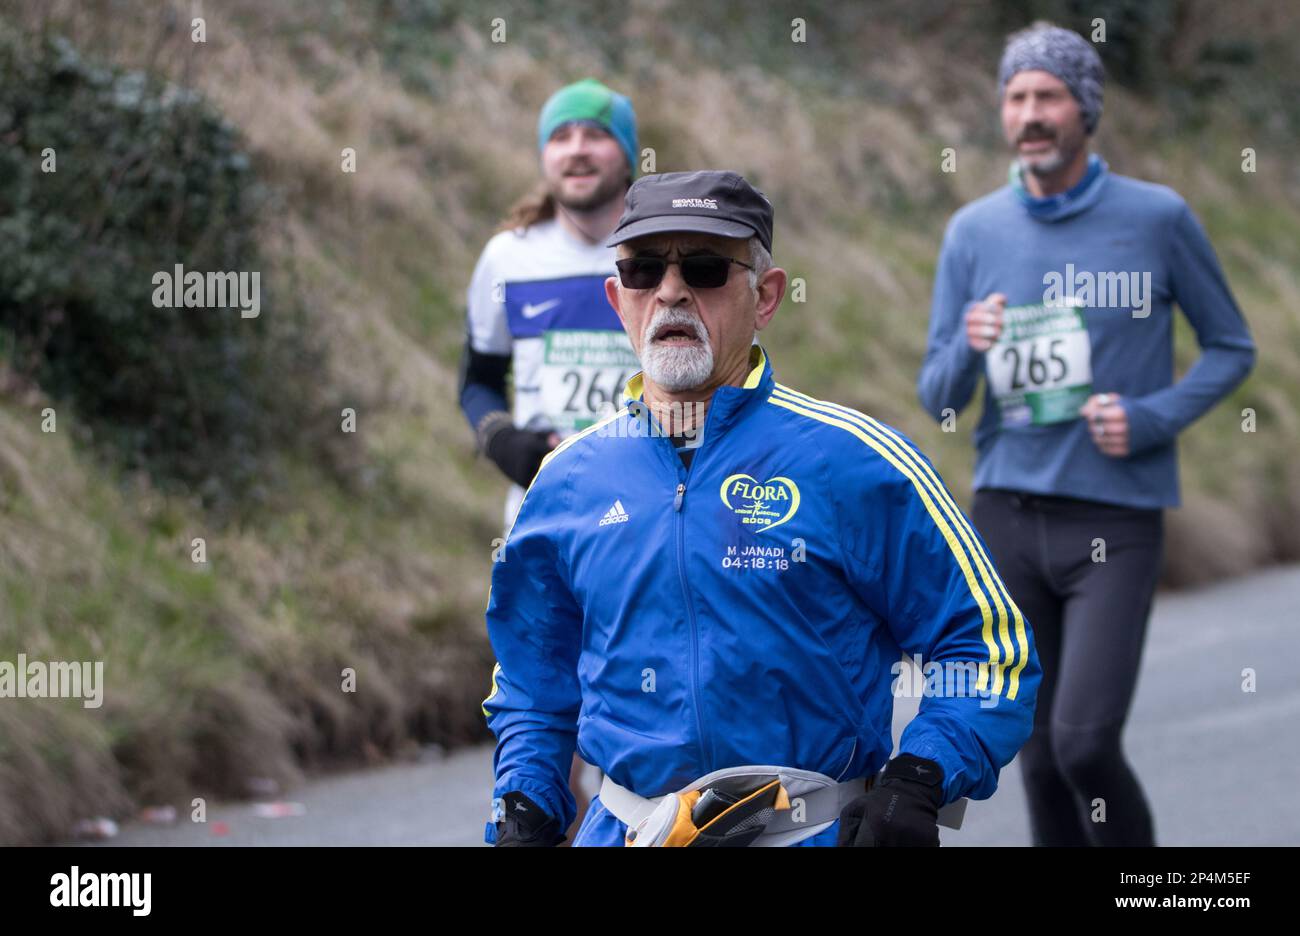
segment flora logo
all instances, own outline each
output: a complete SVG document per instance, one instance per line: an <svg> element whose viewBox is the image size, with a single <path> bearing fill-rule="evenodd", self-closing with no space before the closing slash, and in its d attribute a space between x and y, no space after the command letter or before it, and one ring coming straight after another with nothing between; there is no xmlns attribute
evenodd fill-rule
<svg viewBox="0 0 1300 936"><path fill-rule="evenodd" d="M800 503L799 489L793 480L778 475L762 483L748 473L736 473L725 479L720 490L721 500L740 520L742 525L753 528L755 533L773 529L791 519L797 511Z"/></svg>

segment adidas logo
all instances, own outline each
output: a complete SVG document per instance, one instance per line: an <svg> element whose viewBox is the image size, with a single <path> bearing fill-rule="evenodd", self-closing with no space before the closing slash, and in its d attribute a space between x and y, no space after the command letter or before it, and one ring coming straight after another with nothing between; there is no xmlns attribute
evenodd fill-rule
<svg viewBox="0 0 1300 936"><path fill-rule="evenodd" d="M610 508L599 522L598 526L628 522L630 518L620 501L622 500L616 500L611 508Z"/></svg>

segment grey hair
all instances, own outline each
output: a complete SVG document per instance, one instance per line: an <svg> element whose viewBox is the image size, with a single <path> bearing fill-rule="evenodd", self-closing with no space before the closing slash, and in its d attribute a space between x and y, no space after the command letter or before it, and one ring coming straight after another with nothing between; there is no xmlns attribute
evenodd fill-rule
<svg viewBox="0 0 1300 936"><path fill-rule="evenodd" d="M750 289L756 292L759 279L773 266L773 258L769 251L764 248L758 236L752 236L748 241L751 269L747 273Z"/></svg>

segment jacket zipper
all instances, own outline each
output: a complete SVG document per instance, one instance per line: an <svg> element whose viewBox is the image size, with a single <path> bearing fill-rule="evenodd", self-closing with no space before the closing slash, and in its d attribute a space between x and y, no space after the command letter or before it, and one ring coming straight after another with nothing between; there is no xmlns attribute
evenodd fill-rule
<svg viewBox="0 0 1300 936"><path fill-rule="evenodd" d="M686 486L685 481L679 481L674 500L677 528L677 551L679 578L686 607L691 636L692 676L692 692L695 709L701 761L700 766L701 776L711 771L711 761L707 753L708 748L702 714L702 702L699 690L699 653L697 624L692 600L687 584L685 569L684 514L682 510ZM699 457L700 452L696 451L695 459ZM687 479L689 479L689 469L687 469Z"/></svg>
<svg viewBox="0 0 1300 936"><path fill-rule="evenodd" d="M699 744L701 776L712 770L712 759L708 752L711 748L704 726L702 700L699 687L699 646L698 629L693 602L687 583L685 567L685 521L683 509L685 493L693 469L703 454L703 445L697 449L688 466L683 466L680 457L670 439L665 438L663 442L669 446L671 460L678 469L678 482L673 503L677 526L677 553L679 577L691 633L692 674L691 678ZM701 432L708 438L708 431L714 412L714 406L709 406Z"/></svg>

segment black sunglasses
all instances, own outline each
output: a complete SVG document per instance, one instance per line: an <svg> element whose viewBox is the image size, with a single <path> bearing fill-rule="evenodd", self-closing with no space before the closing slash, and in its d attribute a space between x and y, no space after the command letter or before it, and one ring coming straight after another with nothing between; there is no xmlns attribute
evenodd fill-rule
<svg viewBox="0 0 1300 936"><path fill-rule="evenodd" d="M685 257L672 262L664 258L640 256L615 260L622 285L627 288L640 290L656 288L661 282L670 263L678 263L684 281L690 288L717 288L723 286L729 278L731 263L753 271L753 266L733 258L716 255L699 254Z"/></svg>

